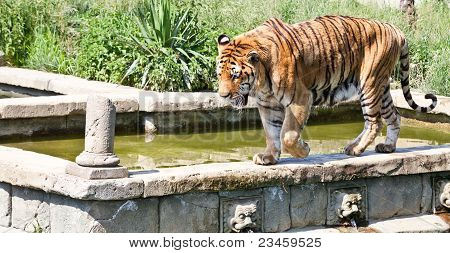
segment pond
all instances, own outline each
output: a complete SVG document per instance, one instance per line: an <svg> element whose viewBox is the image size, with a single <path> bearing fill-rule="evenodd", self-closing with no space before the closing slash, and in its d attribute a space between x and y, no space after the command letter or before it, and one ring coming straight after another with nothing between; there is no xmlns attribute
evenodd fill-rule
<svg viewBox="0 0 450 253"><path fill-rule="evenodd" d="M115 153L121 158L121 164L128 167L140 167L148 169L217 162L249 161L254 154L263 151L265 146L264 130L260 129L247 129L249 130L216 132L192 134L179 134L157 135L150 139L144 135L115 136ZM363 127L363 123L338 123L311 125L305 128L303 136L309 143L311 150L311 154L328 153L338 153L342 151L346 144L358 135ZM50 155L74 161L76 156L83 150L84 140L81 136L65 136L52 138L42 137L32 137L28 140L2 141L3 145ZM424 127L402 126L398 143L399 148L429 145L438 145L450 143L450 133ZM377 137L375 144L383 141L386 133L384 128L382 136ZM373 151L375 143L367 149ZM283 153L282 157L290 157Z"/></svg>

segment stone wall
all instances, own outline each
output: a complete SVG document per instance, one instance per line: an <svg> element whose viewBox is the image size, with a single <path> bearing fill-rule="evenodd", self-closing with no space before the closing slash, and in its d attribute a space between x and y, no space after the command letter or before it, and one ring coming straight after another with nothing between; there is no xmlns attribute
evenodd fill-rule
<svg viewBox="0 0 450 253"><path fill-rule="evenodd" d="M432 212L433 178L450 178L450 172L443 172L413 175L382 177L326 183L309 183L287 186L276 186L237 191L195 192L157 197L107 201L91 200L81 200L33 189L15 186L5 183L0 183L0 226L30 232L50 232L54 233L65 232L186 232L231 232L228 222L234 218L236 206L256 205L251 216L255 232L282 232L290 229L321 225L341 225L331 223L330 212L335 212L331 204L332 192L341 189L359 189L364 188L367 192L363 197L367 203L361 212L366 212L368 221L382 220L397 216L414 215Z"/></svg>

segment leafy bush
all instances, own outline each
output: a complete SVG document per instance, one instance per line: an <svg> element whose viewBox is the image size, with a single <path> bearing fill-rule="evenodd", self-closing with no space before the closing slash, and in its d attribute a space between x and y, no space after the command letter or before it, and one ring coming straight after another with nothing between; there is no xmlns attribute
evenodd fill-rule
<svg viewBox="0 0 450 253"><path fill-rule="evenodd" d="M49 0L35 1L31 2L26 0L2 0L0 3L0 50L4 52L9 63L20 66L24 64L28 55L28 51L34 40L35 29L42 24L50 20L50 10L54 9L55 4Z"/></svg>
<svg viewBox="0 0 450 253"><path fill-rule="evenodd" d="M159 91L168 90L196 90L208 87L210 83L212 64L212 60L203 54L205 50L205 43L206 39L199 28L196 14L191 9L181 10L177 10L173 8L168 0L144 0L137 8L135 12L135 20L139 30L137 37L131 34L130 37L135 44L139 49L140 53L128 70L125 77L135 73L137 69L143 70L140 79L140 87L146 89Z"/></svg>
<svg viewBox="0 0 450 253"><path fill-rule="evenodd" d="M129 32L136 29L132 24L132 22L128 15L116 12L96 14L95 18L91 17L86 17L80 28L79 40L76 47L75 64L75 72L79 76L85 78L102 81L119 83L121 81L126 69L136 56L135 48L128 43L125 38ZM124 81L124 84L132 84L137 81L131 76Z"/></svg>

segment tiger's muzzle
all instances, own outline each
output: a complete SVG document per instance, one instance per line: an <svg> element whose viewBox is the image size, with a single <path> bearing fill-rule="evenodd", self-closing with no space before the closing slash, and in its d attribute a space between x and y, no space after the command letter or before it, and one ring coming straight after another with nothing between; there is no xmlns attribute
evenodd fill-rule
<svg viewBox="0 0 450 253"><path fill-rule="evenodd" d="M244 83L240 84L238 92L237 92L231 96L231 102L232 106L237 108L241 108L247 105L250 91L250 83Z"/></svg>

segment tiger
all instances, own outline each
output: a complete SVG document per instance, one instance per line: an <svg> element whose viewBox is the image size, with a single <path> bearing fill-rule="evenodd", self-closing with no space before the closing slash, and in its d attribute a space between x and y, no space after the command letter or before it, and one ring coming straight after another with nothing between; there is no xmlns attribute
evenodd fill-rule
<svg viewBox="0 0 450 253"><path fill-rule="evenodd" d="M288 153L297 158L306 158L310 152L310 146L300 137L313 106L333 106L344 101L359 100L364 120L364 130L344 148L344 153L350 156L360 156L374 140L382 128L382 118L388 127L385 141L376 145L375 151L381 153L390 153L395 151L400 129L400 114L394 105L390 92L390 81L399 60L401 85L404 97L410 107L416 111L426 113L434 109L437 104L437 98L432 94L426 94L424 98L432 100L428 108L417 105L411 95L409 84L409 62L408 43L403 33L392 24L369 19L335 15L328 15L295 24L288 24L277 18L271 18L259 26L232 39L226 33L217 37L218 52L217 61L218 95L230 102L233 107L241 108L247 105L249 96L255 99L265 133L266 145L265 151L254 155L253 160L255 164L268 165L275 164L279 161L281 152Z"/></svg>

